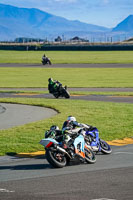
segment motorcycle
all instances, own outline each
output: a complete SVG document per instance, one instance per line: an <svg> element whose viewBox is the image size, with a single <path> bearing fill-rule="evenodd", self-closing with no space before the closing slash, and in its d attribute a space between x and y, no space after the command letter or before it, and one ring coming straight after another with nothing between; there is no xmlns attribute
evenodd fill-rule
<svg viewBox="0 0 133 200"><path fill-rule="evenodd" d="M74 137L74 134L71 138L71 143L69 146L63 147L62 142L58 142L58 139L49 137L41 140L39 144L43 145L46 151L46 158L49 163L54 167L57 168L61 168L67 165L70 161L70 160L74 160L76 158L80 159L78 160L80 161L88 163L95 163L96 161L95 153L89 148L87 147L85 143L84 136L81 134L77 135L76 133Z"/></svg>
<svg viewBox="0 0 133 200"><path fill-rule="evenodd" d="M48 64L51 65L52 64L49 58L47 57L46 57L42 59L42 64L44 65Z"/></svg>
<svg viewBox="0 0 133 200"><path fill-rule="evenodd" d="M88 147L91 147L93 151L97 153L100 152L104 153L105 154L109 154L113 151L112 150L109 144L100 138L99 137L99 132L97 128L95 127L91 127L87 130L86 131L85 135L85 140Z"/></svg>
<svg viewBox="0 0 133 200"><path fill-rule="evenodd" d="M56 91L52 93L55 98L63 97L68 98L70 98L70 95L67 89L67 86L64 86L63 88L62 84L58 84L60 85L58 86Z"/></svg>

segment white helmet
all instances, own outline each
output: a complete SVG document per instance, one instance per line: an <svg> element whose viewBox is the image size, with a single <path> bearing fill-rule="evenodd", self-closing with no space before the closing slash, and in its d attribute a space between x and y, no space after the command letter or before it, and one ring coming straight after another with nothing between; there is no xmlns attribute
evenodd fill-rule
<svg viewBox="0 0 133 200"><path fill-rule="evenodd" d="M59 127L55 125L52 125L50 128L50 130L59 130Z"/></svg>
<svg viewBox="0 0 133 200"><path fill-rule="evenodd" d="M76 118L72 116L68 116L67 120L70 121L74 121L72 122L76 121Z"/></svg>

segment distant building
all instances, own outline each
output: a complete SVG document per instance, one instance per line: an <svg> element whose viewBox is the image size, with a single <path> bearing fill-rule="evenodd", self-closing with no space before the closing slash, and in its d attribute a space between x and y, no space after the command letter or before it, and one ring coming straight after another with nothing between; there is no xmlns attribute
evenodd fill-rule
<svg viewBox="0 0 133 200"><path fill-rule="evenodd" d="M55 37L55 42L61 42L62 40L60 36L59 35L56 39Z"/></svg>
<svg viewBox="0 0 133 200"><path fill-rule="evenodd" d="M70 41L75 42L88 42L90 41L82 38L77 37L79 36L75 36L75 37L70 39Z"/></svg>
<svg viewBox="0 0 133 200"><path fill-rule="evenodd" d="M43 39L35 38L28 38L24 37L21 37L17 38L13 41L17 43L22 43L35 42L44 42L44 40Z"/></svg>

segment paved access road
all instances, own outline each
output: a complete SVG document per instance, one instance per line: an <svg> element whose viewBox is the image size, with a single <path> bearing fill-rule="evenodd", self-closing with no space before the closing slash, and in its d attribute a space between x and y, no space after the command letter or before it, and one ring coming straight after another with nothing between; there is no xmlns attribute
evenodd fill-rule
<svg viewBox="0 0 133 200"><path fill-rule="evenodd" d="M18 104L0 103L0 130L3 129L7 129L12 127L21 125L32 122L38 121L46 118L50 118L52 116L57 114L58 113L54 110L53 109L36 106L24 105Z"/></svg>

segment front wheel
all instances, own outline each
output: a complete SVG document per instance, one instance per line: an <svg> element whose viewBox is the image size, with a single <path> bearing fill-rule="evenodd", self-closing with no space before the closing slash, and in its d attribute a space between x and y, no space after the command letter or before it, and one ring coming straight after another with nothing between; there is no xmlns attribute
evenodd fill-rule
<svg viewBox="0 0 133 200"><path fill-rule="evenodd" d="M49 59L48 64L51 65L52 65L51 61Z"/></svg>
<svg viewBox="0 0 133 200"><path fill-rule="evenodd" d="M113 151L112 150L109 144L104 141L105 140L100 139L101 152L105 154L109 154Z"/></svg>
<svg viewBox="0 0 133 200"><path fill-rule="evenodd" d="M85 159L87 163L92 164L96 162L96 158L95 153L90 149L86 149L85 147Z"/></svg>
<svg viewBox="0 0 133 200"><path fill-rule="evenodd" d="M63 153L61 153L57 151L52 151L49 149L47 149L46 152L46 157L48 161L53 167L58 168L64 168L62 167L66 166L67 162L66 158Z"/></svg>
<svg viewBox="0 0 133 200"><path fill-rule="evenodd" d="M65 98L70 98L70 96L69 92L65 89L63 89L63 94Z"/></svg>

